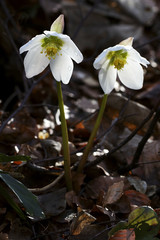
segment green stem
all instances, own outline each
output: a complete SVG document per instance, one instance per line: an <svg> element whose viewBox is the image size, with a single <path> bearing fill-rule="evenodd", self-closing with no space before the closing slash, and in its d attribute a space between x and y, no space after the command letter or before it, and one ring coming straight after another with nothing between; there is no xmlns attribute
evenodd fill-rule
<svg viewBox="0 0 160 240"><path fill-rule="evenodd" d="M81 173L82 172L84 167L90 151L92 147L94 142L94 138L96 137L97 131L100 125L102 119L106 104L108 95L106 93L103 97L100 109L97 117L96 122L93 129L91 134L87 145L85 149L81 160L78 167L78 173Z"/></svg>
<svg viewBox="0 0 160 240"><path fill-rule="evenodd" d="M61 82L57 82L56 80L57 86L58 100L59 104L60 114L61 121L62 139L62 143L64 159L64 171L67 189L69 191L73 190L72 189L72 182L70 166L70 154L68 142L68 133L66 121L65 117L64 108L63 98L61 86Z"/></svg>

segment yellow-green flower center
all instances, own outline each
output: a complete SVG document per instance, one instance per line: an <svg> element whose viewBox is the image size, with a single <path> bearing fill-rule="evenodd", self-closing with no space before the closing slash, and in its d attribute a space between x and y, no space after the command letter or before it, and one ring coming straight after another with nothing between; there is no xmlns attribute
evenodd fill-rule
<svg viewBox="0 0 160 240"><path fill-rule="evenodd" d="M43 38L41 42L42 42L41 46L42 48L42 52L44 52L49 59L54 58L55 58L57 53L61 50L64 43L61 39L56 36L48 36L50 37L45 36L47 37Z"/></svg>
<svg viewBox="0 0 160 240"><path fill-rule="evenodd" d="M106 57L109 62L110 65L114 65L115 68L119 70L122 69L123 69L124 65L128 62L127 61L128 52L122 49L121 50L115 51L110 51L107 55Z"/></svg>

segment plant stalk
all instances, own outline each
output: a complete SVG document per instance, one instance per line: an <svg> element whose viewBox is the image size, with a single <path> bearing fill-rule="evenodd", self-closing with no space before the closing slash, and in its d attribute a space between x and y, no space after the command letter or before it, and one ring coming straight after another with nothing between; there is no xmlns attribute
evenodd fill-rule
<svg viewBox="0 0 160 240"><path fill-rule="evenodd" d="M57 90L58 98L60 113L61 122L62 138L63 155L64 157L64 172L67 189L69 191L73 190L72 189L72 180L70 166L70 154L68 142L68 134L67 125L65 117L64 106L63 97L62 93L61 82L56 81L57 85Z"/></svg>
<svg viewBox="0 0 160 240"><path fill-rule="evenodd" d="M95 137L96 137L97 131L99 127L100 126L104 111L106 106L107 100L108 95L106 94L104 94L100 108L96 121L96 122L93 129L88 142L83 154L82 159L80 161L77 172L80 173L82 172L88 157L90 151L93 145Z"/></svg>

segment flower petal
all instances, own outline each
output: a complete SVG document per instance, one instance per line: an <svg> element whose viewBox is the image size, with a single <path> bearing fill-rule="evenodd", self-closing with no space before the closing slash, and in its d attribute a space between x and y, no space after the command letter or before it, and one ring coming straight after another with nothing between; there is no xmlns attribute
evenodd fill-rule
<svg viewBox="0 0 160 240"><path fill-rule="evenodd" d="M39 45L40 47L41 43L41 40L46 36L43 34L39 34L41 35L38 35L33 38L28 42L21 47L19 51L20 51L20 55L21 54L26 51L30 50L30 49L35 47Z"/></svg>
<svg viewBox="0 0 160 240"><path fill-rule="evenodd" d="M146 59L147 58L141 57L141 56L136 50L132 48L129 52L129 54L128 58L132 59L130 60L136 61L140 63L146 67L148 66L146 65L151 63Z"/></svg>
<svg viewBox="0 0 160 240"><path fill-rule="evenodd" d="M50 35L59 37L63 42L64 40L64 44L62 48L64 52L72 58L76 63L80 63L83 59L83 55L82 54L75 44L68 35L62 34L55 32L49 31L44 31L44 32L46 35Z"/></svg>
<svg viewBox="0 0 160 240"><path fill-rule="evenodd" d="M28 78L30 78L34 76L39 74L40 73L46 68L49 63L50 60L46 57L44 53L41 53L41 49L42 50L40 46L37 46L29 50L24 59L24 65L27 79Z"/></svg>
<svg viewBox="0 0 160 240"><path fill-rule="evenodd" d="M105 62L106 60L106 56L109 51L109 48L104 50L103 51L101 54L100 53L93 63L94 68L96 69L100 69Z"/></svg>
<svg viewBox="0 0 160 240"><path fill-rule="evenodd" d="M65 84L68 84L72 75L73 69L73 62L69 56L64 52L61 51L56 57L55 59L51 59L50 66L52 73L54 77L57 81L61 81Z"/></svg>
<svg viewBox="0 0 160 240"><path fill-rule="evenodd" d="M63 50L63 51L67 52L65 53L67 54L77 63L78 63L82 62L83 58L83 56L79 49L78 48L70 38L69 37L65 39L65 42L63 48L62 46Z"/></svg>
<svg viewBox="0 0 160 240"><path fill-rule="evenodd" d="M139 63L131 60L129 59L127 59L127 65L126 63L123 69L118 71L118 75L120 79L121 82L127 87L134 90L142 88L143 84L144 75L143 70L143 69Z"/></svg>
<svg viewBox="0 0 160 240"><path fill-rule="evenodd" d="M107 61L103 66L99 72L99 81L102 88L105 94L109 94L113 89L116 81L117 71L114 67L114 66L109 65L109 64Z"/></svg>

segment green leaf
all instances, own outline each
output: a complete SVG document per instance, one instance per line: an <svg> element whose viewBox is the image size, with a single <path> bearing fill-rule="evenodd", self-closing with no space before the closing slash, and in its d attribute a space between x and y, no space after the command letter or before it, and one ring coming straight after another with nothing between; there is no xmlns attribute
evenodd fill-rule
<svg viewBox="0 0 160 240"><path fill-rule="evenodd" d="M22 155L18 155L14 156L13 154L13 156L9 156L2 153L0 153L0 162L4 162L19 161L26 161L31 160L31 157Z"/></svg>
<svg viewBox="0 0 160 240"><path fill-rule="evenodd" d="M15 211L19 216L21 219L26 220L26 216L25 215L19 207L13 200L9 194L7 192L1 185L0 187L0 193L2 196Z"/></svg>
<svg viewBox="0 0 160 240"><path fill-rule="evenodd" d="M0 176L1 178L7 185L16 195L20 201L24 206L27 212L32 218L37 219L43 219L45 216L43 212L35 195L34 195L20 182L9 175L4 173L0 172Z"/></svg>
<svg viewBox="0 0 160 240"><path fill-rule="evenodd" d="M120 230L129 228L127 227L128 225L128 223L123 221L121 221L109 231L108 234L109 237L113 236L114 234Z"/></svg>
<svg viewBox="0 0 160 240"><path fill-rule="evenodd" d="M135 229L136 239L137 240L153 240L153 237L157 235L159 231L159 221L158 217L156 213L152 208L147 206L142 206L144 207L139 207L130 213L128 220L128 226L133 228Z"/></svg>

